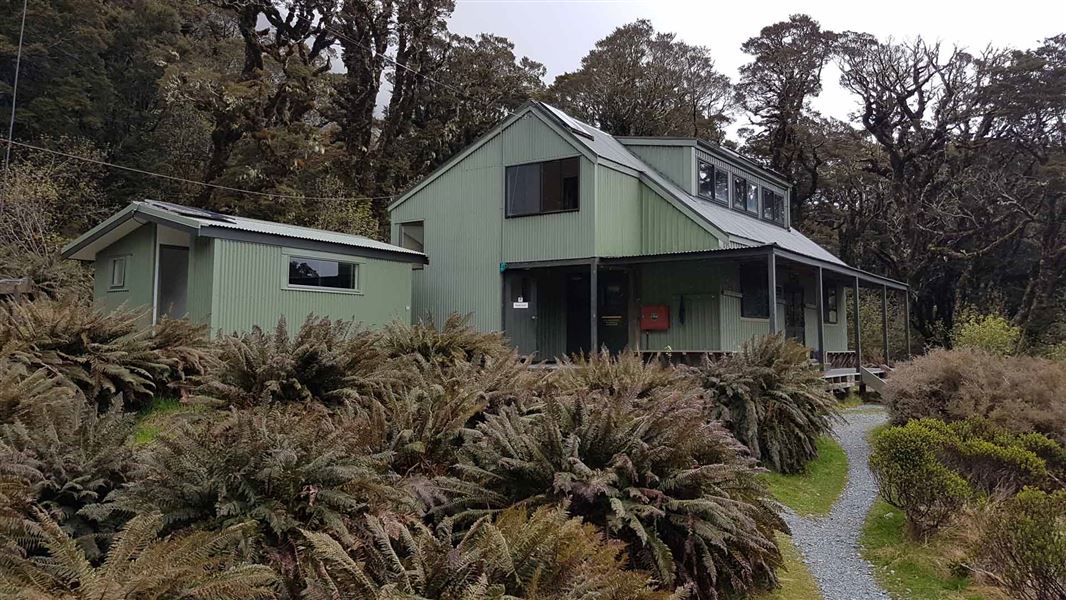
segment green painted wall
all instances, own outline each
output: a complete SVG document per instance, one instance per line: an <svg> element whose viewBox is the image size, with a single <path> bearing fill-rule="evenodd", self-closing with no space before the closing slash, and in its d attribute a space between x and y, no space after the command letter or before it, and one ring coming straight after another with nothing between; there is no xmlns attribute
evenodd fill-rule
<svg viewBox="0 0 1066 600"><path fill-rule="evenodd" d="M123 305L129 308L145 310L143 321L146 325L151 323L151 307L153 299L154 266L155 256L155 225L146 223L98 253L94 266L94 300L96 305L103 310L113 310ZM111 289L111 258L126 257L126 266L125 287L118 289Z"/></svg>
<svg viewBox="0 0 1066 600"><path fill-rule="evenodd" d="M583 157L581 161L580 211L508 219L504 217L504 188L505 166L575 156L578 150L533 113L528 113L417 192L391 213L393 242L398 241L399 223L424 220L425 251L431 263L414 274L412 314L416 317L428 315L440 323L452 312L471 314L471 323L482 330L499 330L501 323L501 262L591 257L595 251L596 165Z"/></svg>
<svg viewBox="0 0 1066 600"><path fill-rule="evenodd" d="M627 145L627 148L660 173L684 189L694 193L694 156L695 148L691 146Z"/></svg>
<svg viewBox="0 0 1066 600"><path fill-rule="evenodd" d="M665 331L641 332L640 346L645 349L659 351L669 350L677 352L687 351L716 350L720 346L719 301L720 277L719 264L702 261L676 262L642 266L640 276L640 303L644 305L664 304L670 307L670 328ZM684 323L681 319L682 302L684 306Z"/></svg>
<svg viewBox="0 0 1066 600"><path fill-rule="evenodd" d="M720 247L719 241L703 227L681 212L649 187L642 185L641 196L641 254L655 254L714 249Z"/></svg>
<svg viewBox="0 0 1066 600"><path fill-rule="evenodd" d="M278 246L217 239L213 241L213 285L211 290L214 306L211 319L213 328L225 333L248 330L255 325L272 328L280 316L284 316L292 329L298 327L309 314L354 321L368 327L379 326L394 320L408 321L411 292L410 263L289 249ZM361 293L315 290L291 289L287 287L288 255L346 260L359 263L359 284Z"/></svg>
<svg viewBox="0 0 1066 600"><path fill-rule="evenodd" d="M642 190L644 186L638 178L603 166L597 166L596 205L596 255L601 256L628 256L640 254L642 243Z"/></svg>
<svg viewBox="0 0 1066 600"><path fill-rule="evenodd" d="M213 306L214 238L192 238L190 250L187 307L189 319L201 323L205 323L209 325L212 332L216 330L213 320Z"/></svg>

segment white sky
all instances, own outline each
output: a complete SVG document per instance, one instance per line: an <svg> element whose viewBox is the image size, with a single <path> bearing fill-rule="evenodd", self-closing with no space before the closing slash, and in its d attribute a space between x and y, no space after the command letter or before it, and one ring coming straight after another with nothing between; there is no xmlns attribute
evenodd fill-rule
<svg viewBox="0 0 1066 600"><path fill-rule="evenodd" d="M643 17L649 19L658 31L675 33L686 43L708 46L720 70L736 81L739 67L751 59L740 50L740 45L766 25L787 19L790 14L805 13L819 21L824 28L836 31L853 30L871 33L882 39L920 37L979 50L987 45L1029 48L1054 35L1066 32L1066 0L1012 0L1008 2L923 0L838 1L778 0L703 1L697 0L458 0L449 26L453 32L470 36L485 32L506 36L516 44L516 52L545 64L549 83L558 74L576 69L594 44L619 26ZM812 105L825 114L845 119L854 108L853 99L837 83L839 73L832 67L823 73L824 90Z"/></svg>

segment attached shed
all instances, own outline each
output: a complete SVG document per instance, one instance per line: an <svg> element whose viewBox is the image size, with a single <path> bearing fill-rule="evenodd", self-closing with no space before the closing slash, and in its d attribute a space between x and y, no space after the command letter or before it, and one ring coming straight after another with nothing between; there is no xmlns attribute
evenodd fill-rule
<svg viewBox="0 0 1066 600"><path fill-rule="evenodd" d="M211 332L247 331L254 326L272 328L282 316L291 324L299 324L310 314L355 321L369 327L378 326L394 320L410 321L412 268L428 263L425 254L360 236L239 217L163 202L138 200L64 247L64 257L94 263L94 302L103 309L122 307L145 308L145 325L156 322L161 316L182 317L209 325Z"/></svg>

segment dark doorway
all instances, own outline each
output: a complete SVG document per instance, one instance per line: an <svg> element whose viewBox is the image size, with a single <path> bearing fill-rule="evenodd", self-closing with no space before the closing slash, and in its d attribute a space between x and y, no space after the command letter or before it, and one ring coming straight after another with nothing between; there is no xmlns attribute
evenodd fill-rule
<svg viewBox="0 0 1066 600"><path fill-rule="evenodd" d="M598 274L599 293L598 304L598 336L600 346L612 353L619 353L629 345L629 275L627 271L615 270L601 270Z"/></svg>
<svg viewBox="0 0 1066 600"><path fill-rule="evenodd" d="M536 277L529 271L516 271L505 273L505 303L504 310L506 335L521 354L534 354L538 351L537 338L537 292Z"/></svg>
<svg viewBox="0 0 1066 600"><path fill-rule="evenodd" d="M784 291L785 313L785 330L786 336L794 339L805 345L805 317L804 292L801 286L795 285L793 286L785 286Z"/></svg>
<svg viewBox="0 0 1066 600"><path fill-rule="evenodd" d="M189 249L185 247L165 245L160 245L159 250L157 312L158 317L167 316L173 318L181 318L187 315L188 268Z"/></svg>
<svg viewBox="0 0 1066 600"><path fill-rule="evenodd" d="M586 353L589 347L591 332L590 305L591 295L588 269L583 272L573 272L565 275L566 323L566 354L572 356Z"/></svg>

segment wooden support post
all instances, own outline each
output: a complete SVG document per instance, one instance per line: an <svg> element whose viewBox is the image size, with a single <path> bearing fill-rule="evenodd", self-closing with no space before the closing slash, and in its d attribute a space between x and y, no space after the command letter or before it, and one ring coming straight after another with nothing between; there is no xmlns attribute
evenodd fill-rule
<svg viewBox="0 0 1066 600"><path fill-rule="evenodd" d="M909 359L913 356L911 346L911 332L910 309L910 294L909 288L904 291L905 300L904 307L905 335L905 349L907 358Z"/></svg>
<svg viewBox="0 0 1066 600"><path fill-rule="evenodd" d="M883 339L882 349L883 351L883 359L886 366L890 364L889 334L888 329L887 300L887 286L882 285L881 304L882 319Z"/></svg>
<svg viewBox="0 0 1066 600"><path fill-rule="evenodd" d="M591 356L599 351L598 328L598 258L592 258L590 265L590 350L589 355Z"/></svg>
<svg viewBox="0 0 1066 600"><path fill-rule="evenodd" d="M817 286L816 293L817 315L817 357L823 372L826 370L825 350L824 341L824 317L825 313L824 300L823 268L817 267Z"/></svg>
<svg viewBox="0 0 1066 600"><path fill-rule="evenodd" d="M767 263L768 269L768 295L767 295L769 306L768 317L769 333L772 335L777 333L778 329L776 309L777 304L776 291L776 258L773 247L769 248Z"/></svg>
<svg viewBox="0 0 1066 600"><path fill-rule="evenodd" d="M853 293L854 325L855 343L856 371L861 377L862 365L861 326L859 296L859 280L856 276L853 281Z"/></svg>

